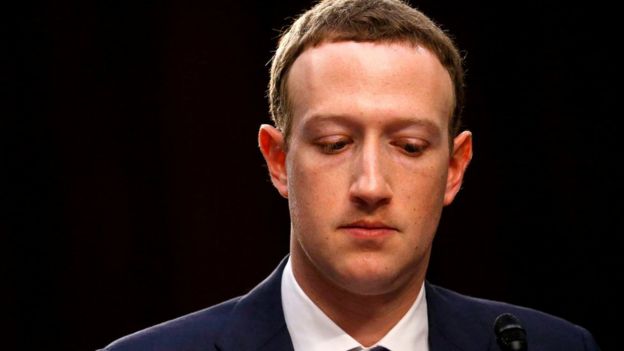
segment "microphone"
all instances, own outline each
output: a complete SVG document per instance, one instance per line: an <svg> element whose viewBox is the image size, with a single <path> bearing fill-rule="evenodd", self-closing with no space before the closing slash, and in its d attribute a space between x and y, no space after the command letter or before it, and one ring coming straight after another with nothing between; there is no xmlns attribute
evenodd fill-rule
<svg viewBox="0 0 624 351"><path fill-rule="evenodd" d="M502 351L527 351L527 345L526 332L520 323L520 321L513 315L509 313L504 313L497 317L494 323L494 331L496 335L498 344Z"/></svg>

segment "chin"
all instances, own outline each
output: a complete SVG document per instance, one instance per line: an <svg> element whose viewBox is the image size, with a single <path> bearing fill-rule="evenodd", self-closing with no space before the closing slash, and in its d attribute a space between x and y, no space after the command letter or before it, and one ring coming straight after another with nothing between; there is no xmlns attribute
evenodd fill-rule
<svg viewBox="0 0 624 351"><path fill-rule="evenodd" d="M390 279L387 277L382 277L379 276L375 277L361 277L345 279L341 283L341 288L352 294L363 296L376 296L391 293L397 289L396 279Z"/></svg>
<svg viewBox="0 0 624 351"><path fill-rule="evenodd" d="M401 281L398 268L382 261L377 261L373 262L369 261L363 262L356 260L357 261L348 263L342 272L338 272L338 278L336 283L343 289L351 293L365 296L369 296L385 294L396 290L400 285Z"/></svg>

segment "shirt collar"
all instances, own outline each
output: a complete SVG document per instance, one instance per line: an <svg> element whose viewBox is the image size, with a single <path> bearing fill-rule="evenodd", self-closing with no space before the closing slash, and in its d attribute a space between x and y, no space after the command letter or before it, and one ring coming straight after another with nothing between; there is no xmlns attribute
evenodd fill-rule
<svg viewBox="0 0 624 351"><path fill-rule="evenodd" d="M292 271L290 257L283 271L281 288L282 298L282 303L287 327L292 340L295 351L313 351L366 349L331 320L319 307L314 304L301 288L297 282ZM411 307L397 324L381 339L377 345L383 346L393 351L413 350L422 351L428 351L428 322L424 283L418 296Z"/></svg>

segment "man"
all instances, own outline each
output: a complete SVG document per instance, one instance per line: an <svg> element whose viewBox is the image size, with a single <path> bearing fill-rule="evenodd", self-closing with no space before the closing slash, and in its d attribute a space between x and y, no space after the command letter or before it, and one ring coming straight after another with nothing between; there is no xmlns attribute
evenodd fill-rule
<svg viewBox="0 0 624 351"><path fill-rule="evenodd" d="M271 67L270 96L271 114L276 126L262 125L258 140L274 186L288 200L292 225L290 254L270 277L244 296L125 337L110 345L106 350L294 350L495 350L499 348L493 324L499 315L512 312L526 330L529 350L593 350L598 349L589 332L555 317L516 306L466 297L424 282L434 237L444 205L450 204L459 191L464 174L472 156L472 133L460 130L460 115L463 97L463 76L460 55L449 38L421 13L398 0L326 0L302 15L282 37Z"/></svg>

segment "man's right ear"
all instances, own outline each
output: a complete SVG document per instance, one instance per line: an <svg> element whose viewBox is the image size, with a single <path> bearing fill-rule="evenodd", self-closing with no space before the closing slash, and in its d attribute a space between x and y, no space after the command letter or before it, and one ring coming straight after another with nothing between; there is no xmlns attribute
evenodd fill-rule
<svg viewBox="0 0 624 351"><path fill-rule="evenodd" d="M272 183L283 197L288 198L287 174L285 160L286 160L285 143L283 133L271 125L263 124L260 128L258 138L260 150L267 164Z"/></svg>

